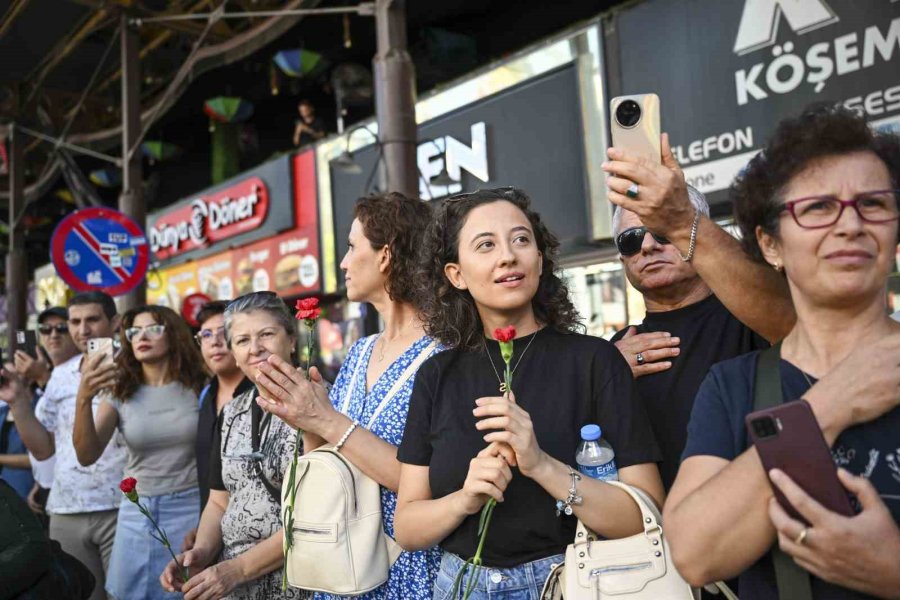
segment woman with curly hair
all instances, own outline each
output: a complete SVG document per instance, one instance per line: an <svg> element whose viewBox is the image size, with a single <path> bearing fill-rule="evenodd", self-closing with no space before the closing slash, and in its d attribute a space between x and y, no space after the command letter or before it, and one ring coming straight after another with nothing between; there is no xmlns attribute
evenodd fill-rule
<svg viewBox="0 0 900 600"><path fill-rule="evenodd" d="M897 598L900 591L900 370L900 325L888 317L885 300L888 277L893 270L898 239L900 172L900 138L873 132L860 115L827 105L782 122L765 149L752 161L731 191L747 254L786 277L798 319L784 340L763 355L755 352L714 365L700 387L693 408L683 460L667 504L664 519L677 568L694 585L738 575L741 600L813 598L817 599ZM765 471L755 448L748 441L744 418L753 410L758 370L781 389L783 400L806 400L839 467L839 481L858 500L859 515L846 516L825 508L780 470ZM780 490L804 520L791 517L774 497L773 488Z"/></svg>
<svg viewBox="0 0 900 600"><path fill-rule="evenodd" d="M380 484L384 532L394 538L394 519L400 470L397 453L406 422L409 399L418 366L441 348L425 333L419 315L418 282L414 273L420 253L421 235L430 221L429 204L394 193L361 198L356 204L349 236L348 250L340 265L345 274L347 296L351 301L372 303L385 323L384 331L360 340L350 349L329 396L315 369L312 383L288 364L273 357L259 367L258 386L274 401L258 400L259 405L304 432L304 448L309 451L325 443L342 445L341 452L367 475ZM424 549L414 552L403 552L391 566L387 583L358 598L401 600L430 599L439 559L437 549ZM337 596L317 592L316 600L329 600ZM283 386L275 381L288 381Z"/></svg>
<svg viewBox="0 0 900 600"><path fill-rule="evenodd" d="M127 476L136 478L142 501L171 540L180 540L195 526L199 516L199 493L194 449L198 416L198 394L205 380L202 361L187 325L173 310L159 306L138 306L124 314L121 331L122 350L116 359L116 369L97 385L106 390L95 416L92 411L91 398L78 394L73 440L79 462L86 467L96 462L112 439L120 435L128 450ZM122 497L105 590L114 599L151 599L171 597L156 584L156 578L170 559L168 552L147 533L147 522L134 503ZM98 354L87 359L87 368L95 369L104 357Z"/></svg>
<svg viewBox="0 0 900 600"><path fill-rule="evenodd" d="M601 481L584 477L576 485L577 500L560 515L556 502L568 498L574 480L572 468L583 424L598 423L615 449L620 480L648 491L661 505L664 493L656 465L660 455L626 361L609 341L577 333L578 319L566 286L555 272L559 242L530 207L528 197L519 189L503 188L450 197L438 210L426 234L419 280L425 294L426 331L450 349L425 361L415 381L406 429L398 456L402 466L396 523L397 539L404 548L415 550L439 544L444 552L434 591L435 599L451 598L454 579L466 558L476 554L480 510L491 497L498 502L481 558L486 568L479 571L472 598L536 598L551 568L574 538L577 518L605 538L621 538L642 530L639 509L626 493ZM503 360L492 331L512 325L517 330L512 361L514 393L501 396Z"/></svg>

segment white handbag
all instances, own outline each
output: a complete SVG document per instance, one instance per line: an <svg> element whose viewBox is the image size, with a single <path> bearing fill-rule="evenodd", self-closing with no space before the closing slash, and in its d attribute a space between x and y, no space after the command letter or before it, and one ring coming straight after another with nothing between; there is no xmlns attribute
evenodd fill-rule
<svg viewBox="0 0 900 600"><path fill-rule="evenodd" d="M323 446L301 456L298 462L295 480L296 496L292 531L284 533L292 535L292 547L284 560L288 584L293 587L339 595L359 595L377 588L388 580L390 565L400 556L401 548L383 529L380 485L331 446ZM394 396L435 348L433 343L426 347L406 369L385 396L365 426L369 429ZM342 412L346 411L360 371L366 370L358 368L351 379ZM291 491L285 476L282 491L282 506L286 503ZM362 349L364 357L375 336L370 336Z"/></svg>
<svg viewBox="0 0 900 600"><path fill-rule="evenodd" d="M660 513L652 499L641 490L617 481L606 481L628 493L641 509L643 532L621 539L601 540L580 521L577 526L575 542L567 547L564 563L553 567L542 591L541 600L698 600L700 591L691 588L674 567L662 530ZM729 600L738 600L723 584L716 584Z"/></svg>

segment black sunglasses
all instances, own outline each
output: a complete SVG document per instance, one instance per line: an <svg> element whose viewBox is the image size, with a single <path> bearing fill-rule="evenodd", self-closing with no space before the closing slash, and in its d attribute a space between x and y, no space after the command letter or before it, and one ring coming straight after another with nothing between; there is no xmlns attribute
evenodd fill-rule
<svg viewBox="0 0 900 600"><path fill-rule="evenodd" d="M625 257L634 255L640 251L645 237L648 232L647 227L641 226L627 229L621 232L615 239L616 246L620 254ZM665 245L671 243L666 238L653 233L649 232L657 243Z"/></svg>
<svg viewBox="0 0 900 600"><path fill-rule="evenodd" d="M63 323L58 324L50 326L51 325L40 325L38 328L39 333L43 335L48 336L54 331L60 335L64 335L68 333L68 325Z"/></svg>

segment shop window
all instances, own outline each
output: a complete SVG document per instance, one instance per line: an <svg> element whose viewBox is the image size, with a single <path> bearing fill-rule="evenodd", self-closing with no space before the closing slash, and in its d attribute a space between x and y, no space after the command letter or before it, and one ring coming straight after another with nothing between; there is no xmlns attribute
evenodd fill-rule
<svg viewBox="0 0 900 600"><path fill-rule="evenodd" d="M629 322L630 314L639 319L644 315L643 297L634 290L626 280L621 263L617 260L589 265L573 267L563 270L562 274L568 285L572 301L582 318L587 334L608 339L616 332L624 328Z"/></svg>

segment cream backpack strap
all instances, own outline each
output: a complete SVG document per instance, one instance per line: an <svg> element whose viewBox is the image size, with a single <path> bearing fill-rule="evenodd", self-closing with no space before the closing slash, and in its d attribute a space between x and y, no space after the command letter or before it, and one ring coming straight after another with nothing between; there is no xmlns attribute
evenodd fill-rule
<svg viewBox="0 0 900 600"><path fill-rule="evenodd" d="M425 360L431 356L433 350L436 346L436 342L430 342L407 367L385 396L382 401L373 413L367 424L367 429L370 429L390 401L409 379L418 369ZM384 537L388 553L390 564L393 565L403 551L401 546L389 535L385 532Z"/></svg>
<svg viewBox="0 0 900 600"><path fill-rule="evenodd" d="M713 594L720 594L727 600L739 600L738 596L722 581L718 581L704 586L705 590Z"/></svg>
<svg viewBox="0 0 900 600"><path fill-rule="evenodd" d="M383 411L396 394L416 372L423 362L431 356L433 350L436 346L436 342L433 341L422 349L414 360L409 364L384 397L381 402L373 413L366 425L366 429L371 429L372 426Z"/></svg>
<svg viewBox="0 0 900 600"><path fill-rule="evenodd" d="M355 368L350 383L347 387L341 409L342 413L346 414L352 399L352 395L356 387L360 372L366 370L361 368L362 359L367 353L369 348L375 341L379 337L376 335L366 337L364 342L357 361L357 368Z"/></svg>

